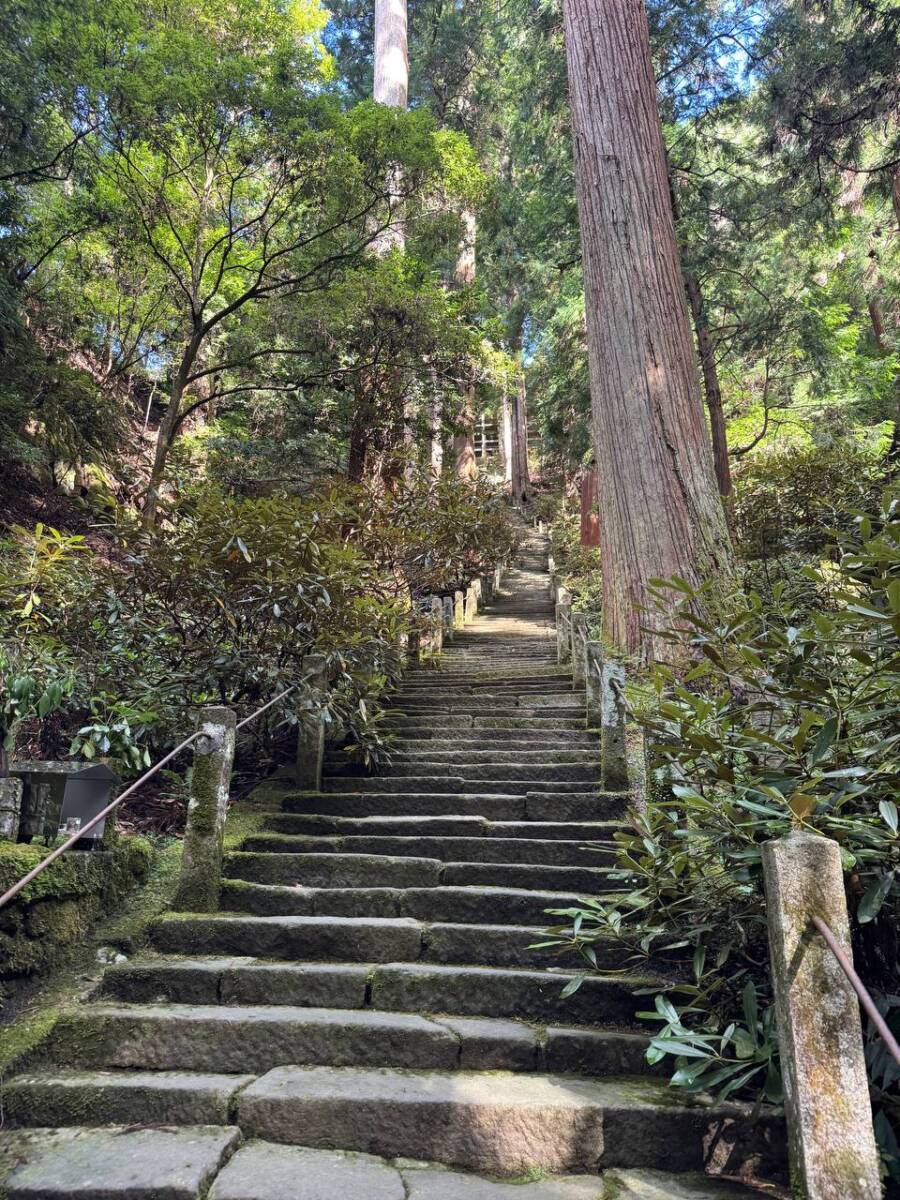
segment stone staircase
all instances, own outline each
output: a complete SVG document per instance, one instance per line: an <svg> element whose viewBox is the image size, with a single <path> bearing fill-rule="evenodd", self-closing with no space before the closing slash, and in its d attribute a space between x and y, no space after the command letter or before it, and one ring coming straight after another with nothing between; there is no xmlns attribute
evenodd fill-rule
<svg viewBox="0 0 900 1200"><path fill-rule="evenodd" d="M361 779L338 752L329 756L322 794L282 793L262 828L227 858L220 912L212 915L170 914L156 924L146 956L108 968L94 996L57 1023L44 1067L4 1081L0 1160L6 1165L6 1200L179 1200L207 1196L213 1200L723 1200L758 1195L750 1189L700 1174L715 1144L719 1166L742 1156L739 1113L681 1101L645 1066L645 1036L633 1027L642 980L623 974L615 947L598 951L601 971L564 1001L559 993L575 972L538 943L547 908L561 908L604 885L596 872L627 798L599 792L597 736L586 731L584 702L557 661L542 539L531 535L500 596L445 649L441 667L408 673L391 719L397 737L394 764L385 775Z"/></svg>

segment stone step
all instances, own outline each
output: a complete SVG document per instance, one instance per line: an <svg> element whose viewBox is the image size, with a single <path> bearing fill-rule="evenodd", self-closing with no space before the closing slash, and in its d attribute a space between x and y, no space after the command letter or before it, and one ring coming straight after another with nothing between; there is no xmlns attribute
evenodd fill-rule
<svg viewBox="0 0 900 1200"><path fill-rule="evenodd" d="M261 884L227 879L223 884L220 903L222 910L266 916L288 915L410 917L431 922L483 924L540 925L547 922L546 910L572 907L579 902L576 894L490 886L414 888L351 888L323 889Z"/></svg>
<svg viewBox="0 0 900 1200"><path fill-rule="evenodd" d="M532 1181L500 1182L433 1164L414 1162L394 1162L359 1152L309 1148L256 1141L243 1146L219 1174L208 1200L598 1200L600 1182L595 1176L554 1176ZM733 1192L691 1192L682 1190L671 1194L679 1200L688 1200L696 1194L698 1200L729 1200ZM306 1186L298 1194L297 1185L301 1178Z"/></svg>
<svg viewBox="0 0 900 1200"><path fill-rule="evenodd" d="M562 988L577 977L570 971L515 968L453 967L427 964L277 963L245 957L150 958L117 965L106 973L100 989L100 1000L133 1004L138 1015L145 1005L271 1007L258 1010L264 1015L303 1009L354 1011L374 1008L384 1013L438 1013L453 1016L525 1021L550 1026L564 1019L571 1023L539 1038L541 1060L548 1069L574 1072L639 1073L647 1068L642 1056L648 1045L647 1037L630 1029L633 1013L644 1003L632 990L653 984L645 977L589 976L575 994L561 1001Z"/></svg>
<svg viewBox="0 0 900 1200"><path fill-rule="evenodd" d="M167 1003L163 1005L139 1004L91 1004L62 1019L55 1033L55 1053L64 1061L80 1067L149 1069L159 1071L261 1073L280 1065L381 1066L451 1070L465 1068L532 1071L538 1069L539 1043L535 1030L515 1022L485 1018L458 1020L427 1018L414 1012L378 1011L377 1006L349 1010L268 1004L252 1006L208 1005ZM36 1089L41 1096L54 1089L55 1077L51 1074L17 1079L10 1085L13 1120L31 1113L30 1096ZM65 1110L57 1114L44 1106L38 1124L65 1123L69 1118Z"/></svg>
<svg viewBox="0 0 900 1200"><path fill-rule="evenodd" d="M262 821L264 831L295 836L302 835L318 837L383 836L408 837L415 835L442 837L487 838L516 838L589 842L610 840L621 825L615 822L561 822L491 821L478 815L400 816L374 816L359 818L349 818L312 814L288 813L270 813Z"/></svg>
<svg viewBox="0 0 900 1200"><path fill-rule="evenodd" d="M85 1068L113 1057L111 1039L117 1027L113 1020L107 1025L80 1017L82 1034L91 1041L80 1045L71 1017L60 1027L61 1043L54 1030L54 1052L67 1066L24 1073L4 1081L4 1109L6 1118L16 1126L49 1127L72 1125L137 1124L156 1125L228 1125L234 1098L258 1073L227 1073L227 1068L217 1064L214 1073L208 1073L209 1062L195 1074L187 1064L174 1064L176 1069L155 1069L151 1060L123 1064L147 1068L128 1071L70 1069L70 1065Z"/></svg>
<svg viewBox="0 0 900 1200"><path fill-rule="evenodd" d="M431 748L440 750L519 749L537 751L545 747L552 753L558 749L587 748L599 753L599 738L596 732L581 729L569 730L532 730L510 729L481 732L474 730L460 729L451 737L447 737L447 730L432 727L422 730L416 737L392 735L391 749L399 751Z"/></svg>
<svg viewBox="0 0 900 1200"><path fill-rule="evenodd" d="M579 791L529 790L518 793L471 791L456 793L407 788L391 791L387 788L371 790L370 785L378 780L367 780L365 790L337 789L328 793L287 793L282 804L286 811L307 814L361 817L376 815L443 815L450 806L455 813L482 816L494 820L526 820L558 822L612 820L624 816L630 798L623 794Z"/></svg>
<svg viewBox="0 0 900 1200"><path fill-rule="evenodd" d="M581 840L546 839L525 835L516 837L486 836L450 836L422 834L413 836L361 834L332 837L273 833L248 835L241 848L246 852L315 855L325 854L407 856L423 860L460 863L488 862L566 866L601 866L609 860L609 847L590 847ZM612 845L611 835L619 827L613 824L605 827L605 842ZM259 882L284 882L261 878ZM251 875L243 872L239 877L250 879Z"/></svg>
<svg viewBox="0 0 900 1200"><path fill-rule="evenodd" d="M595 892L603 886L604 879L596 873L605 860L598 852L593 855L594 867L535 864L528 862L465 861L453 862L404 856L392 856L378 852L364 854L339 851L323 853L236 852L227 857L226 876L249 882L317 888L369 888L461 886L506 886L524 889ZM562 843L539 843L550 847Z"/></svg>
<svg viewBox="0 0 900 1200"><path fill-rule="evenodd" d="M391 763L388 773L395 773L399 764L445 764L453 767L471 764L494 764L498 765L537 764L542 766L562 764L581 764L596 767L599 763L598 746L585 746L562 748L542 743L536 747L525 749L518 745L509 746L505 745L476 749L470 747L444 748L436 745L434 739L423 739L418 743L404 749L396 745L391 748ZM328 753L326 760L330 774L331 767L346 764L346 753L338 751Z"/></svg>
<svg viewBox="0 0 900 1200"><path fill-rule="evenodd" d="M448 730L465 729L491 734L495 731L511 732L527 737L532 730L586 732L586 715L579 714L574 717L538 715L528 715L518 709L513 716L474 716L470 714L444 713L431 717L406 716L397 711L388 710L385 717L385 726L388 731L395 731L406 737L416 736L416 731L422 731L423 737L433 732L440 736L446 736Z"/></svg>
<svg viewBox="0 0 900 1200"><path fill-rule="evenodd" d="M445 756L429 755L406 760L401 756L395 756L385 774L375 777L391 782L412 777L451 777L460 779L463 784L472 780L495 781L516 781L534 784L542 782L575 782L589 784L600 783L600 765L598 756L592 753L577 753L570 761L547 761L550 756L544 751L536 761L523 761L522 755L510 754L486 755L484 761L471 762L467 759L447 762ZM339 761L331 760L326 766L327 781L350 778L370 779L362 767L346 759Z"/></svg>
<svg viewBox="0 0 900 1200"><path fill-rule="evenodd" d="M80 1127L0 1132L0 1188L6 1200L195 1200L206 1195L210 1184L242 1139L237 1127L188 1126L180 1129L132 1129L125 1127L95 1129Z"/></svg>
<svg viewBox="0 0 900 1200"><path fill-rule="evenodd" d="M586 1080L569 1077L488 1072L431 1072L281 1067L256 1080L237 1098L238 1123L248 1136L279 1142L362 1150L388 1157L422 1158L506 1176L520 1176L524 1168L533 1173L589 1172L605 1166L662 1167L677 1171L703 1169L704 1141L718 1122L715 1113L700 1104L689 1106L675 1103L666 1085L645 1079Z"/></svg>
<svg viewBox="0 0 900 1200"><path fill-rule="evenodd" d="M520 774L513 774L514 768L475 767L472 772L457 767L441 769L440 764L424 764L410 768L408 774L402 766L391 776L331 776L323 780L323 789L326 793L373 791L398 794L403 792L442 793L446 796L471 794L490 795L513 795L539 791L547 793L587 792L590 785L598 788L599 767L586 768L567 766L541 771L535 767L523 767Z"/></svg>
<svg viewBox="0 0 900 1200"><path fill-rule="evenodd" d="M520 717L565 717L583 719L586 714L586 705L570 694L558 697L522 697L521 702L510 696L486 697L466 703L465 708L476 723L482 715L493 718L502 717L515 718ZM422 700L411 701L390 710L394 713L408 717L417 716L440 716L453 714L459 711L459 705L437 699L433 702Z"/></svg>

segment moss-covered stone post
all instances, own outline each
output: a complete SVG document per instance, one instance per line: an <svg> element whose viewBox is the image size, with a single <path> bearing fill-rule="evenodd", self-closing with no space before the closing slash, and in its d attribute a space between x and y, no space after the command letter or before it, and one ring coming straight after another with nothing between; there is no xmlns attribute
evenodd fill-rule
<svg viewBox="0 0 900 1200"><path fill-rule="evenodd" d="M587 614L576 612L571 615L571 650L573 670L573 690L579 691L585 687L586 675L585 648L587 640Z"/></svg>
<svg viewBox="0 0 900 1200"><path fill-rule="evenodd" d="M223 707L207 707L200 710L198 725L200 735L194 743L194 755L180 878L174 902L175 909L191 912L209 912L218 910L221 882L224 832L231 774L234 756L236 719L233 711Z"/></svg>
<svg viewBox="0 0 900 1200"><path fill-rule="evenodd" d="M456 590L453 595L453 627L454 631L463 629L465 622L465 597L462 590Z"/></svg>
<svg viewBox="0 0 900 1200"><path fill-rule="evenodd" d="M450 595L442 597L443 613L443 634L446 639L452 640L454 627L454 598Z"/></svg>
<svg viewBox="0 0 900 1200"><path fill-rule="evenodd" d="M795 1193L809 1200L880 1200L882 1193L864 1056L859 1004L851 985L823 938L809 923L814 916L825 921L849 957L851 946L840 851L836 842L812 833L794 832L762 846L772 978L784 1084L792 1178Z"/></svg>
<svg viewBox="0 0 900 1200"><path fill-rule="evenodd" d="M585 658L585 682L587 713L587 729L600 729L602 716L601 689L601 676L603 661L603 643L598 640L585 640L584 646Z"/></svg>
<svg viewBox="0 0 900 1200"><path fill-rule="evenodd" d="M12 841L16 841L18 834L22 802L23 788L22 781L16 778L0 778L0 839Z"/></svg>
<svg viewBox="0 0 900 1200"><path fill-rule="evenodd" d="M600 685L601 775L601 785L606 791L625 791L629 785L627 762L625 702L624 704L625 673L624 664L608 657L602 664Z"/></svg>
<svg viewBox="0 0 900 1200"><path fill-rule="evenodd" d="M317 792L321 790L325 743L325 715L322 704L326 683L326 660L324 655L308 655L303 662L304 673L307 677L305 686L309 689L301 699L303 706L298 713L298 728L295 770L295 782L300 790Z"/></svg>
<svg viewBox="0 0 900 1200"><path fill-rule="evenodd" d="M558 663L562 664L568 660L571 652L571 595L564 587L560 586L557 591L556 604L557 652Z"/></svg>

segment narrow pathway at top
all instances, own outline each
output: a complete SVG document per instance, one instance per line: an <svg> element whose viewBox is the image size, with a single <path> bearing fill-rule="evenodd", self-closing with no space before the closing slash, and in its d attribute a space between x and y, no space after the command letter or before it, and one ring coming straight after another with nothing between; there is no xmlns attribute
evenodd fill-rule
<svg viewBox="0 0 900 1200"><path fill-rule="evenodd" d="M339 753L330 754L322 794L282 791L259 831L228 857L219 914L172 914L156 924L151 953L108 970L96 995L56 1026L48 1067L5 1083L6 1121L46 1130L15 1135L16 1166L6 1182L10 1200L31 1197L177 1198L209 1195L212 1200L598 1200L602 1197L715 1200L756 1194L697 1176L717 1120L706 1107L680 1105L663 1082L647 1074L644 1036L633 1028L640 981L622 976L616 947L598 950L602 970L566 1000L559 995L572 975L549 950L536 949L547 911L603 889L596 870L610 852L587 843L608 842L628 797L600 793L598 737L585 729L585 702L557 661L544 540L532 534L494 602L446 648L440 668L410 671L389 720L397 736L393 765L383 776L360 777Z"/></svg>

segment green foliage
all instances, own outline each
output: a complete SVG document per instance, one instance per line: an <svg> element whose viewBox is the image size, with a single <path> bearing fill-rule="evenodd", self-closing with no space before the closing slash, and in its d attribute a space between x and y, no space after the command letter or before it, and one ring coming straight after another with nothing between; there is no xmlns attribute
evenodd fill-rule
<svg viewBox="0 0 900 1200"><path fill-rule="evenodd" d="M669 636L691 665L682 676L657 665L649 698L637 716L651 740L657 769L664 765L673 784L631 816L631 828L617 834L617 862L607 873L617 893L558 913L568 919L552 931L558 945L577 949L591 965L598 941L612 938L629 950L635 964L651 961L670 981L646 1019L662 1023L653 1040L650 1059L673 1058L673 1083L680 1087L777 1099L779 1087L772 1021L760 845L797 827L813 829L839 842L847 880L857 963L868 985L888 999L898 988L896 934L900 912L900 835L896 800L900 790L900 737L895 722L900 700L900 500L888 493L877 516L860 516L835 551L835 561L805 571L822 604L798 613L776 586L774 607L767 609L757 595L737 596L711 616L706 595L677 580L659 585L660 599L679 598Z"/></svg>

